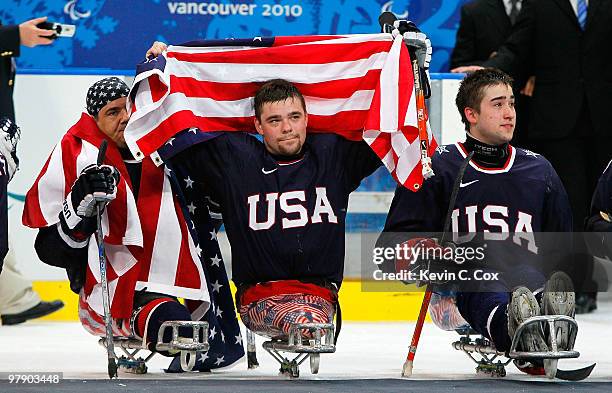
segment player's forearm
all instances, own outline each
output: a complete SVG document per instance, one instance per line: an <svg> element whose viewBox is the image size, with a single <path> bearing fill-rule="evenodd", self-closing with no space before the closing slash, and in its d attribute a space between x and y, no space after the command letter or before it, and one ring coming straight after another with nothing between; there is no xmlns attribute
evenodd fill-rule
<svg viewBox="0 0 612 393"><path fill-rule="evenodd" d="M35 241L35 249L40 260L46 264L53 266L64 268L71 268L81 266L87 263L87 241L81 245L73 244L69 244L62 237L59 232L60 228L56 226L45 227L40 229Z"/></svg>

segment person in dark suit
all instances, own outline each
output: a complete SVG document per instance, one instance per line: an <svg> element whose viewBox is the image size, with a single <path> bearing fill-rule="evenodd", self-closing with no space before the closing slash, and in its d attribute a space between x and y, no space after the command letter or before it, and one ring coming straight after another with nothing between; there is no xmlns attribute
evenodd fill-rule
<svg viewBox="0 0 612 393"><path fill-rule="evenodd" d="M47 20L46 16L25 21L19 25L9 25L3 26L0 22L0 116L8 117L11 121L15 121L13 101L13 96L15 72L15 67L14 58L20 56L20 45L31 47L51 44L53 40L45 37L55 34L52 30L39 29L36 25Z"/></svg>
<svg viewBox="0 0 612 393"><path fill-rule="evenodd" d="M20 45L31 47L50 44L53 40L44 37L52 35L54 31L37 28L37 24L46 21L46 16L29 20L19 25L0 26L0 134L5 133L15 121L13 98L15 71L14 57L20 56ZM4 265L4 269L0 275L0 325L12 325L22 323L30 319L37 318L50 314L62 308L64 304L59 300L49 302L41 300L39 296L32 288L32 282L21 274L16 267L16 259L11 251L6 256L2 255ZM0 182L2 200L0 216L6 215L6 185L9 181ZM3 243L6 238L8 229L6 219L1 220L0 233L3 233ZM2 161L10 160L8 154L0 152L3 157ZM2 244L3 253L6 254L5 247L9 244ZM17 138L11 137L15 141L13 147L13 154ZM15 169L7 171L13 176Z"/></svg>
<svg viewBox="0 0 612 393"><path fill-rule="evenodd" d="M496 67L515 75L536 75L528 131L528 138L538 152L544 154L551 162L560 176L568 193L573 211L574 231L581 231L589 211L590 199L599 178L610 158L611 135L608 112L612 105L612 53L609 49L612 36L612 2L603 0L524 0L522 8L510 36L494 57L481 64L486 67ZM574 278L577 282L576 288L591 294L590 298L584 294L577 296L577 312L590 311L596 307L594 300L596 288L592 279L592 260L579 266L581 270ZM469 67L461 71L469 71L479 67Z"/></svg>
<svg viewBox="0 0 612 393"><path fill-rule="evenodd" d="M465 66L480 66L496 54L498 49L511 34L512 27L522 7L522 0L475 0L462 6L460 23L456 36L456 43L450 58L450 66L451 72L456 72ZM527 147L526 134L528 119L530 99L529 97L532 81L518 80L514 84L514 91L517 116L516 130L512 144L523 147Z"/></svg>
<svg viewBox="0 0 612 393"><path fill-rule="evenodd" d="M451 55L450 64L451 71L459 66L480 65L491 57L510 35L512 27L511 15L514 20L521 8L521 1L517 0L514 4L509 0L476 0L462 6L460 23L457 32L455 46ZM515 10L511 7L515 4ZM507 8L506 3L511 5Z"/></svg>

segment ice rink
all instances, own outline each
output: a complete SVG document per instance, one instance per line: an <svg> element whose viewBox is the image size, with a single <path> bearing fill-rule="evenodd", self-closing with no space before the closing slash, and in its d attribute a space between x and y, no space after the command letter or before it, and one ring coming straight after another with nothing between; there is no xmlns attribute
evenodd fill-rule
<svg viewBox="0 0 612 393"><path fill-rule="evenodd" d="M260 367L254 370L247 370L245 359L231 367L207 373L165 374L163 370L170 362L157 354L148 364L150 373L138 376L120 372L119 380L107 381L105 353L95 337L91 336L77 323L31 322L21 325L0 327L0 372L63 372L63 381L56 385L10 385L7 380L0 381L0 391L38 392L42 391L73 392L97 391L112 392L136 391L167 392L192 392L205 391L228 392L255 391L364 392L417 391L437 392L506 391L555 391L559 389L575 391L609 391L612 386L612 355L609 350L612 343L612 297L607 294L600 294L599 310L592 314L578 317L579 329L576 348L581 354L580 358L559 361L559 369L567 369L583 367L593 362L598 362L591 376L583 382L550 381L542 377L533 377L521 373L512 365L507 366L507 377L494 379L475 375L473 362L463 353L452 349L450 344L458 337L455 333L441 331L430 323L425 326L417 354L412 379L400 379L400 372L415 323L344 323L335 354L322 354L319 374L311 375L307 360L301 367L300 380L290 380L278 374L278 364L259 346L263 340L258 336L258 356Z"/></svg>

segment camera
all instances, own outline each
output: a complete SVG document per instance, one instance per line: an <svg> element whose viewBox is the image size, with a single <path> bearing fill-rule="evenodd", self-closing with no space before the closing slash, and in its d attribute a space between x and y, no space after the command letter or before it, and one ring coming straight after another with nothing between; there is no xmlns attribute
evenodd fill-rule
<svg viewBox="0 0 612 393"><path fill-rule="evenodd" d="M37 27L43 29L52 30L56 33L51 36L45 38L55 39L59 37L73 37L75 33L76 29L75 25L64 24L49 22L48 21L37 24Z"/></svg>

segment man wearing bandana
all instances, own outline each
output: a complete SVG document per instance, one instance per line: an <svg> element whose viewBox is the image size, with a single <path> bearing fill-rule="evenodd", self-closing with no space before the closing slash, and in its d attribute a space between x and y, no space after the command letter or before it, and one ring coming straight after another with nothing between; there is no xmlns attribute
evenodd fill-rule
<svg viewBox="0 0 612 393"><path fill-rule="evenodd" d="M72 290L79 294L79 317L86 330L97 336L104 336L103 310L101 300L100 269L95 235L97 227L96 203L103 199L102 227L104 235L113 333L117 336L135 336L154 351L161 323L168 320L197 321L203 317L211 304L205 276L183 214L163 168L156 167L152 161L136 162L127 149L123 133L129 118L125 103L130 89L121 79L112 76L96 82L89 88L86 99L86 112L68 131L54 150L26 197L23 222L27 226L40 229L34 245L39 257L44 263L66 269ZM96 165L98 147L104 140L109 143L103 165ZM191 337L191 328L179 328L180 336ZM170 341L171 329L166 329L163 342ZM168 250L181 247L171 259ZM226 366L241 357L241 352L234 360L226 359ZM186 305L179 303L177 297L187 299Z"/></svg>

